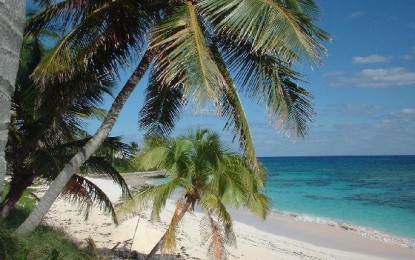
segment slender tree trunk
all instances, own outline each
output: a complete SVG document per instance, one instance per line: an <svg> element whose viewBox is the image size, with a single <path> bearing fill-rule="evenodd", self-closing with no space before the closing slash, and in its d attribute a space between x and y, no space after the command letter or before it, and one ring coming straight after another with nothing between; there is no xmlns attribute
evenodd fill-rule
<svg viewBox="0 0 415 260"><path fill-rule="evenodd" d="M151 251L144 260L151 260L160 249L162 247L166 240L169 232L175 232L176 228L178 224L183 218L186 212L188 211L191 204L190 202L186 200L183 205L180 208L179 205L180 201L177 205L169 226L167 230Z"/></svg>
<svg viewBox="0 0 415 260"><path fill-rule="evenodd" d="M1 202L4 188L6 171L5 148L8 137L8 127L10 120L10 111L11 99L13 95L15 87L15 81L17 73L19 61L19 57L25 20L25 9L26 0L0 0L0 202Z"/></svg>
<svg viewBox="0 0 415 260"><path fill-rule="evenodd" d="M17 234L27 233L35 229L40 223L56 199L64 189L67 183L73 175L78 171L80 167L100 146L105 139L109 134L122 108L130 95L147 70L151 61L153 56L152 52L148 50L144 55L140 63L132 75L126 83L114 101L105 119L100 127L95 134L84 146L70 161L62 170L57 177L51 184L47 191L33 211L20 227L16 231Z"/></svg>
<svg viewBox="0 0 415 260"><path fill-rule="evenodd" d="M0 221L6 218L10 213L14 206L19 200L22 196L25 190L32 184L35 177L35 175L34 174L29 177L25 179L18 181L12 182L10 185L10 189L6 196L2 204L1 202L0 209Z"/></svg>

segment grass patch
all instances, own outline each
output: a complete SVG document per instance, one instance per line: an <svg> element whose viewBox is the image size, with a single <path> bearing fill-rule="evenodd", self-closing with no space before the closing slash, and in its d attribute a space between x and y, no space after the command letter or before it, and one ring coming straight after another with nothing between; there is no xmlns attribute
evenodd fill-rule
<svg viewBox="0 0 415 260"><path fill-rule="evenodd" d="M45 226L40 226L29 234L21 235L12 235L12 233L25 219L29 214L35 205L35 201L28 195L33 191L27 190L10 216L0 223L0 259L55 259L98 259L92 251L85 248L81 248L62 231Z"/></svg>

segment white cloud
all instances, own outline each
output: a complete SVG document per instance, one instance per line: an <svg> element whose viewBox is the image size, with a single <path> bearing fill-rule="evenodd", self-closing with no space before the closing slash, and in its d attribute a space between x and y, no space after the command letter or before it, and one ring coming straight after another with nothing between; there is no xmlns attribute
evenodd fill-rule
<svg viewBox="0 0 415 260"><path fill-rule="evenodd" d="M378 63L386 62L391 58L379 55L368 55L370 56L359 57L361 56L356 56L352 58L352 62L355 64L361 64Z"/></svg>
<svg viewBox="0 0 415 260"><path fill-rule="evenodd" d="M342 115L343 116L356 116L360 117L367 116L371 116L380 111L383 107L378 105L356 104L352 104L348 103L350 104L331 104L326 107L322 112L324 114L333 114L333 113Z"/></svg>
<svg viewBox="0 0 415 260"><path fill-rule="evenodd" d="M355 12L346 17L346 19L355 19L359 17L363 16L364 12L356 11L358 12Z"/></svg>
<svg viewBox="0 0 415 260"><path fill-rule="evenodd" d="M383 120L383 124L394 124L399 126L406 125L410 125L414 126L415 120L415 109L413 108L406 108L399 111L389 113Z"/></svg>
<svg viewBox="0 0 415 260"><path fill-rule="evenodd" d="M413 56L411 54L407 54L403 56L403 59L406 60L412 60L413 58Z"/></svg>
<svg viewBox="0 0 415 260"><path fill-rule="evenodd" d="M364 87L380 88L384 88L402 86L415 86L415 72L406 69L401 67L395 67L397 68L381 69L366 69L356 72L350 72L346 75L338 76L331 76L332 80L330 84L332 86Z"/></svg>

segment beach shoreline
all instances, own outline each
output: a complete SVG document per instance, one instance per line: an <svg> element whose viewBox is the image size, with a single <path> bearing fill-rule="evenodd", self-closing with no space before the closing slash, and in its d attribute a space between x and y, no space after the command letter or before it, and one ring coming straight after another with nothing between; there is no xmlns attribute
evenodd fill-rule
<svg viewBox="0 0 415 260"><path fill-rule="evenodd" d="M235 221L235 232L237 236L238 248L228 247L229 259L383 259L415 259L415 250L410 248L397 237L389 235L390 239L379 239L379 237L385 238L384 234L373 230L365 233L357 232L355 226L340 225L331 223L314 223L289 214L283 214L274 212L264 221L243 210L232 210L231 213ZM49 225L62 228L79 242L84 243L86 238L91 237L99 248L108 250L118 244L120 248L132 249L143 255L148 253L162 235L166 228L175 206L173 200L169 200L159 222L149 222L149 209L143 211L136 217L125 220L117 228L105 213L95 209L89 220L85 221L76 218L81 217L76 206L69 205L60 198L53 206L46 218L45 222ZM203 216L199 211L192 214L188 214L183 221L178 231L178 251L172 256L187 259L206 259L207 246L200 241L199 230L199 221ZM120 197L121 192L117 186L109 180L101 178L93 178L92 180L105 191L114 202ZM148 183L151 179L130 175L125 178L130 187ZM137 233L133 242L132 239L137 226ZM372 235L378 233L378 239Z"/></svg>

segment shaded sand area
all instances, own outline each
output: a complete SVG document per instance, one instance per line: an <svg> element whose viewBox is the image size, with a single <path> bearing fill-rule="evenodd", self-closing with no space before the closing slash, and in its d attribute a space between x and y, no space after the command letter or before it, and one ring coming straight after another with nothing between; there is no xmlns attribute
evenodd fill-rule
<svg viewBox="0 0 415 260"><path fill-rule="evenodd" d="M405 242L391 236L389 240L383 236L377 240L368 237L367 233L358 230L353 231L347 226L321 224L303 221L291 216L273 214L264 222L242 210L234 210L232 214L235 220L235 232L237 236L237 247L227 247L229 252L229 259L357 259L415 259L415 250L403 247ZM93 239L98 249L104 254L111 256L111 248L116 248L117 255L132 258L142 258L147 254L163 235L174 209L175 204L172 200L167 203L166 208L162 213L160 222L149 222L149 209L142 212L138 216L126 220L116 226L112 223L111 218L98 209L94 209L88 220L84 220L83 215L79 213L77 207L62 199L58 199L52 207L45 220L47 224L63 229L75 239L84 244L89 236ZM203 217L202 213L197 212L186 215L177 232L177 249L175 253L170 255L163 255L161 259L208 259L206 254L208 245L201 240L199 232L199 221ZM120 189L111 180L94 178L92 180L106 192L112 201L117 201L121 194ZM127 182L130 186L135 186L145 183L148 179L137 177L133 175L125 175Z"/></svg>

